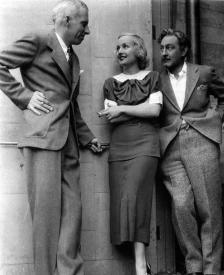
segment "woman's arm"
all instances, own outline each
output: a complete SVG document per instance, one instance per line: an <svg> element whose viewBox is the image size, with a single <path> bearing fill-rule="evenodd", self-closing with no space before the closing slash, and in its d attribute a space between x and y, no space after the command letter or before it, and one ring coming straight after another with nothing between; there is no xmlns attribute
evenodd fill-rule
<svg viewBox="0 0 224 275"><path fill-rule="evenodd" d="M149 102L144 102L144 103L137 105L133 106L129 105L121 105L120 107L119 105L121 114L143 118L148 118L157 117L161 114L160 113L162 106L163 105L155 103L151 104L147 103ZM113 111L112 109L111 112Z"/></svg>
<svg viewBox="0 0 224 275"><path fill-rule="evenodd" d="M136 105L126 105L112 106L109 108L105 110L103 110L99 112L99 116L106 116L106 118L110 120L110 121L115 119L116 118L120 118L121 116L130 117L150 118L159 116L162 106L163 99L162 97L162 93L159 91L156 92L151 94L148 99L144 102L140 104Z"/></svg>
<svg viewBox="0 0 224 275"><path fill-rule="evenodd" d="M121 115L118 117L114 118L109 121L111 123L119 123L127 121L131 119L131 117L127 115ZM118 106L116 102L117 101L113 101L106 98L104 101L104 108L105 110L111 107ZM99 111L98 115L100 113Z"/></svg>
<svg viewBox="0 0 224 275"><path fill-rule="evenodd" d="M123 105L111 107L105 110L103 110L99 112L99 116L106 116L108 120L116 122L115 121L115 119L125 116L126 118L131 117L149 118L158 117L160 113L162 106L163 105L155 103L151 104L147 103L149 102L145 102L138 105Z"/></svg>
<svg viewBox="0 0 224 275"><path fill-rule="evenodd" d="M126 115L124 114L120 114L119 112L119 115L115 114L109 119L110 115L110 112L107 111L110 110L113 112L113 109L116 113L115 108L116 107L118 106L114 106L112 107L107 108L109 107L106 108L108 109L104 109L98 112L98 116L101 117L105 116L109 121L111 123L118 123L128 121L134 117L132 116Z"/></svg>

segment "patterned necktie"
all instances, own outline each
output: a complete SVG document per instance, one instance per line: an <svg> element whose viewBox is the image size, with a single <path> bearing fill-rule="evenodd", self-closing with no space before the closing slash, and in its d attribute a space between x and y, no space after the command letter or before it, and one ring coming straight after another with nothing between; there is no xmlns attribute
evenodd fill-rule
<svg viewBox="0 0 224 275"><path fill-rule="evenodd" d="M68 58L68 62L70 70L71 75L72 75L73 63L73 51L72 46L70 46L67 48Z"/></svg>

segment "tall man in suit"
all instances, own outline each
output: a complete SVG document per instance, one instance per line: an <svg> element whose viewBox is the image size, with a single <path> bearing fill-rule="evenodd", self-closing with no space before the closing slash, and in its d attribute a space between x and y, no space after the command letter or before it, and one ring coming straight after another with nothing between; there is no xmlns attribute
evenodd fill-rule
<svg viewBox="0 0 224 275"><path fill-rule="evenodd" d="M185 34L181 32L169 29L162 32L159 39L162 60L165 70L161 73L160 88L163 93L163 108L161 114L161 129L160 134L162 157L162 168L164 183L171 196L172 202L172 215L174 228L185 258L186 271L190 274L220 274L222 249L222 226L221 203L221 184L219 166L220 147L222 133L221 129L224 103L224 81L218 77L211 67L186 63L185 59L190 49L190 43ZM217 105L213 107L210 101L210 94L217 99Z"/></svg>
<svg viewBox="0 0 224 275"><path fill-rule="evenodd" d="M83 261L80 255L81 206L79 182L79 144L86 146L95 152L101 152L100 144L82 119L76 98L79 92L79 80L80 70L78 58L73 50L72 45L77 45L81 43L85 36L89 34L88 21L88 7L80 0L64 0L55 6L53 13L54 30L49 33L30 33L14 43L0 54L0 88L24 113L25 123L22 136L18 146L23 149L26 176L33 228L34 266L36 275L83 275ZM9 69L20 68L24 84L24 87L10 74Z"/></svg>

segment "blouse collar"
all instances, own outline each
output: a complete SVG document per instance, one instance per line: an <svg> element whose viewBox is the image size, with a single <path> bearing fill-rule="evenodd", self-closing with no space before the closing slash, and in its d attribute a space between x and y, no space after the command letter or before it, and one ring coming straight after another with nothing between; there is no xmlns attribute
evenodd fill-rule
<svg viewBox="0 0 224 275"><path fill-rule="evenodd" d="M125 74L123 73L113 76L113 78L120 82L125 82L123 81L134 79L141 80L145 78L150 72L149 70L142 70L137 73L135 74Z"/></svg>

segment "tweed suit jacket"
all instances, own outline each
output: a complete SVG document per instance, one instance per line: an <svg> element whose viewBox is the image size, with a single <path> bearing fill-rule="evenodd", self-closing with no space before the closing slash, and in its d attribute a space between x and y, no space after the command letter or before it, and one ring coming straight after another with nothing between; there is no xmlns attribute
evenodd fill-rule
<svg viewBox="0 0 224 275"><path fill-rule="evenodd" d="M164 102L160 117L161 125L160 133L161 153L164 154L168 146L178 133L183 119L194 128L209 139L217 143L221 143L222 139L222 121L224 106L224 79L218 77L213 68L203 65L198 65L187 63L187 77L185 99L183 108L181 111L178 105L170 81L169 76L167 71L163 71L160 75L160 89L163 93ZM213 95L217 100L217 105L211 105L210 95Z"/></svg>
<svg viewBox="0 0 224 275"><path fill-rule="evenodd" d="M76 142L85 145L93 139L93 135L82 118L76 98L79 92L79 83L80 69L78 57L74 53L73 62L73 76L71 76L68 63L54 31L47 33L30 33L17 41L0 53L0 89L23 111L25 122L22 131L22 137L19 143L19 147L32 147L50 150L58 150L63 147L67 139L70 123L74 131ZM32 96L34 91L39 91L43 93L53 106L54 110L46 114L43 112L38 116L26 108ZM19 67L24 84L23 86L10 74L9 69L14 69Z"/></svg>

